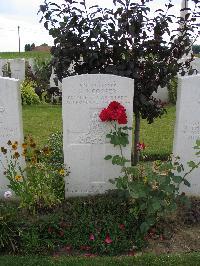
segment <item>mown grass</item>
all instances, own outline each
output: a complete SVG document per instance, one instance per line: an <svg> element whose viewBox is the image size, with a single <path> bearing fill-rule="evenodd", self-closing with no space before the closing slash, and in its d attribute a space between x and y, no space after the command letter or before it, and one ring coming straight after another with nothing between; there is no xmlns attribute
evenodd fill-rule
<svg viewBox="0 0 200 266"><path fill-rule="evenodd" d="M141 136L140 140L144 142L147 146L145 153L147 155L147 159L166 159L166 158L172 151L174 132L175 120L176 116L175 112L176 108L175 106L168 106L167 108L166 106L167 113L162 116L162 118L159 118L154 121L154 123L150 124L147 123L146 120L142 120L141 127Z"/></svg>
<svg viewBox="0 0 200 266"><path fill-rule="evenodd" d="M23 118L24 134L25 136L30 135L34 138L36 142L40 145L46 144L48 138L51 133L62 130L62 111L61 106L47 105L34 105L30 106L23 106Z"/></svg>
<svg viewBox="0 0 200 266"><path fill-rule="evenodd" d="M175 106L167 106L167 113L161 118L156 119L154 123L150 125L144 120L142 121L141 128L141 141L144 141L147 146L145 153L148 155L147 159L163 159L167 157L172 151L173 136L175 120ZM50 134L56 131L62 131L62 120L61 116L62 111L61 106L40 105L38 106L23 106L23 113L24 131L25 135L31 134L36 140L40 144L45 144L49 135Z"/></svg>
<svg viewBox="0 0 200 266"><path fill-rule="evenodd" d="M73 257L58 257L52 258L48 257L26 256L25 257L21 256L4 256L0 257L0 266L60 266L65 266L63 265L72 266L115 266L148 266L200 266L200 253L198 252L196 253L187 254L165 255L160 256L152 255L145 255L134 257L99 257L95 258Z"/></svg>
<svg viewBox="0 0 200 266"><path fill-rule="evenodd" d="M0 59L11 59L24 58L28 59L29 58L41 58L39 59L44 58L44 59L46 58L50 58L50 53L48 52L31 51L30 51L28 52L20 52L22 53L14 52L0 52Z"/></svg>

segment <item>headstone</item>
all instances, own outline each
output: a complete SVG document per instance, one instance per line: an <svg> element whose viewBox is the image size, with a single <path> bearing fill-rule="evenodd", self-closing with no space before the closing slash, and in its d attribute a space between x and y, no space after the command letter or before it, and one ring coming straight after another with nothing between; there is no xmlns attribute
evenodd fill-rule
<svg viewBox="0 0 200 266"><path fill-rule="evenodd" d="M2 71L4 66L7 62L7 60L5 59L0 59L0 76L3 77L3 71Z"/></svg>
<svg viewBox="0 0 200 266"><path fill-rule="evenodd" d="M194 61L193 60L191 64L193 69L195 69L198 73L199 75L200 71L200 58L195 58Z"/></svg>
<svg viewBox="0 0 200 266"><path fill-rule="evenodd" d="M0 77L0 147L8 148L7 142L10 140L13 142L17 141L22 144L23 138L22 118L21 107L21 98L19 86L19 81L14 79ZM2 197L3 193L7 190L7 186L8 182L3 174L5 170L0 162L0 197ZM3 160L3 165L6 165L4 158L0 152L0 160Z"/></svg>
<svg viewBox="0 0 200 266"><path fill-rule="evenodd" d="M158 92L153 92L152 96L156 99L161 101L163 103L168 103L169 101L169 95L168 88L166 87L163 88L159 87L157 91Z"/></svg>
<svg viewBox="0 0 200 266"><path fill-rule="evenodd" d="M190 170L187 166L187 162L192 160L197 161L199 160L195 155L195 151L193 148L195 145L197 139L200 139L200 75L195 75L191 76L187 76L179 78L177 102L176 111L176 122L174 139L173 152L174 156L180 156L182 163L186 166L184 171ZM200 195L200 168L196 169L187 177L189 182L191 183L191 189L184 186L183 190L189 194L196 195Z"/></svg>
<svg viewBox="0 0 200 266"><path fill-rule="evenodd" d="M25 80L25 60L23 59L9 59L8 62L10 62L11 74L11 78L19 79L20 81L21 82Z"/></svg>
<svg viewBox="0 0 200 266"><path fill-rule="evenodd" d="M110 102L117 101L124 105L126 109L128 117L128 124L132 127L133 113L133 105L134 83L133 79L111 75L94 74L90 75L83 75L70 77L63 80L63 95L62 99L63 109L63 128L64 154L65 164L70 167L70 174L66 179L66 197L75 196L83 196L103 193L108 190L113 188L109 180L120 176L120 168L112 165L110 161L103 160L106 155L120 153L118 149L113 147L106 138L106 134L110 132L110 124L101 122L99 118L99 114L103 108L107 107ZM129 160L131 157L132 136L130 131L130 145L124 150L124 154Z"/></svg>
<svg viewBox="0 0 200 266"><path fill-rule="evenodd" d="M35 66L35 59L34 58L31 58L27 59L27 60L33 74L35 73L35 68L34 70Z"/></svg>

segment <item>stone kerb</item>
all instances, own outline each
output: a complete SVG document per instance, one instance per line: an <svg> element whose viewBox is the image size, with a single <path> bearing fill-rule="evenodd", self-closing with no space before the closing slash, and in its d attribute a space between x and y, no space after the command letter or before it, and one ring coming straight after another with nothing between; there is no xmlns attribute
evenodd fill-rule
<svg viewBox="0 0 200 266"><path fill-rule="evenodd" d="M19 86L19 81L15 79L6 78L0 77L0 147L4 147L8 148L7 141L11 140L12 142L17 141L21 144L23 141L23 136L22 117L21 102L21 98ZM0 163L0 197L2 197L4 192L9 189L7 189L8 182L3 173L4 173L5 169L4 169L3 165L6 166L6 162L3 157L1 152L0 154L0 159L4 164ZM25 163L22 160L21 163Z"/></svg>
<svg viewBox="0 0 200 266"><path fill-rule="evenodd" d="M195 151L193 148L195 145L197 139L200 139L200 75L193 75L191 76L179 77L178 88L177 102L176 111L176 121L174 137L173 152L174 156L180 156L182 163L186 166L184 171L188 171L187 162L192 160L197 161L198 159L195 155ZM193 195L200 195L200 169L195 169L189 177L188 175L188 180L191 184L191 188L184 187L183 191Z"/></svg>
<svg viewBox="0 0 200 266"><path fill-rule="evenodd" d="M75 76L63 79L63 91L62 103L63 109L62 113L63 119L63 128L64 154L65 164L70 167L70 175L66 179L66 197L75 196L83 196L103 193L109 189L113 188L109 180L118 177L120 173L119 167L113 166L110 161L105 161L104 157L109 154L119 154L119 150L110 145L106 139L106 135L110 130L110 125L101 122L99 118L99 114L103 108L107 107L110 102L117 101L124 105L127 111L129 126L132 126L133 116L133 108L134 80L112 75L93 74L91 75L85 75ZM125 156L131 160L131 153L132 139L130 136L130 144L125 150Z"/></svg>

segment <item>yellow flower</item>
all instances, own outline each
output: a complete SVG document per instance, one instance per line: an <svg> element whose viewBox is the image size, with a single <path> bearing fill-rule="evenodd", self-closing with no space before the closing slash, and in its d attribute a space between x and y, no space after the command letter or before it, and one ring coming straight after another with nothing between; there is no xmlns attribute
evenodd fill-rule
<svg viewBox="0 0 200 266"><path fill-rule="evenodd" d="M7 143L9 146L12 145L12 142L9 140Z"/></svg>
<svg viewBox="0 0 200 266"><path fill-rule="evenodd" d="M32 157L31 160L32 163L35 164L37 163L37 161L36 157Z"/></svg>
<svg viewBox="0 0 200 266"><path fill-rule="evenodd" d="M1 152L5 155L7 153L7 149L6 149L3 147L1 147Z"/></svg>
<svg viewBox="0 0 200 266"><path fill-rule="evenodd" d="M12 144L12 148L13 150L17 150L17 144L13 143L15 144Z"/></svg>
<svg viewBox="0 0 200 266"><path fill-rule="evenodd" d="M22 146L23 149L27 149L27 143L23 143Z"/></svg>
<svg viewBox="0 0 200 266"><path fill-rule="evenodd" d="M22 153L22 157L23 155L25 157L27 153L27 149L24 149Z"/></svg>
<svg viewBox="0 0 200 266"><path fill-rule="evenodd" d="M59 174L64 176L65 174L65 170L63 169L62 168L59 172Z"/></svg>
<svg viewBox="0 0 200 266"><path fill-rule="evenodd" d="M146 184L148 181L148 179L146 175L143 179L144 184Z"/></svg>
<svg viewBox="0 0 200 266"><path fill-rule="evenodd" d="M17 181L21 181L22 177L23 176L17 175L15 177L16 182Z"/></svg>
<svg viewBox="0 0 200 266"><path fill-rule="evenodd" d="M21 155L17 152L15 152L13 156L14 159L18 159L20 156Z"/></svg>

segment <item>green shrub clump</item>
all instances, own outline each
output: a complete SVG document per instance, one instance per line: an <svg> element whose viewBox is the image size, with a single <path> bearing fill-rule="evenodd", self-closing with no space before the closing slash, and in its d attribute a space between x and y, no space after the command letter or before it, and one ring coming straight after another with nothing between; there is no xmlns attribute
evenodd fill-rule
<svg viewBox="0 0 200 266"><path fill-rule="evenodd" d="M30 81L26 81L26 79L21 85L21 92L22 104L32 105L33 104L39 104L41 103L39 97L35 92L34 87L35 86L34 82Z"/></svg>

